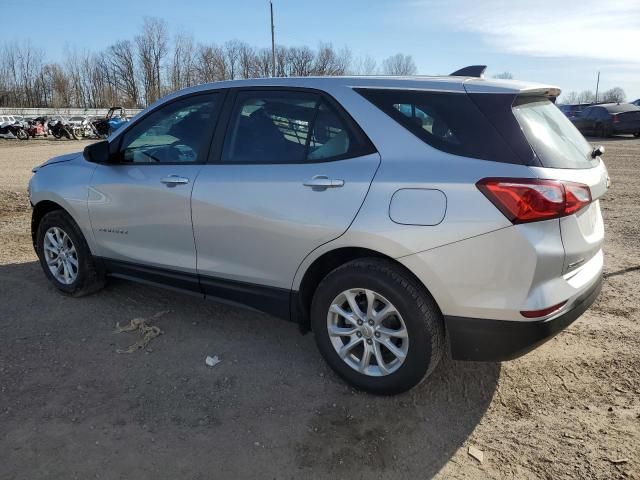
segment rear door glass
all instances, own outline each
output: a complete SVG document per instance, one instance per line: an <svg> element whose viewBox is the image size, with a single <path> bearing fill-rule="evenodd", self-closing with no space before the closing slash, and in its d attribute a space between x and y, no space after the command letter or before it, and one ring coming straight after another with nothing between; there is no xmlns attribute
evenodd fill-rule
<svg viewBox="0 0 640 480"><path fill-rule="evenodd" d="M516 99L512 108L514 114L524 134L544 167L551 168L566 168L571 169L590 168L598 162L591 158L592 147L570 121L551 101L543 97L522 97ZM588 118L594 115L587 113Z"/></svg>

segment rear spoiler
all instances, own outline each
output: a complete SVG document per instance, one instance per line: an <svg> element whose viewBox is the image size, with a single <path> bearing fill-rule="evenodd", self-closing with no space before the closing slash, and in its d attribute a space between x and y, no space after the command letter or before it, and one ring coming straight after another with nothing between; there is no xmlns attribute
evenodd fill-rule
<svg viewBox="0 0 640 480"><path fill-rule="evenodd" d="M473 66L468 66L455 71L448 76L458 76L471 77L482 78L484 77L484 73L487 67L486 65L471 65Z"/></svg>

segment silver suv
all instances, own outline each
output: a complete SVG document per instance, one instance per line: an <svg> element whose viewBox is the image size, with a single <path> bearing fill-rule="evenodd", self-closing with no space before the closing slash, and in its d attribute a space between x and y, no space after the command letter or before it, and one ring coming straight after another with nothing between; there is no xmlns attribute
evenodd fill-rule
<svg viewBox="0 0 640 480"><path fill-rule="evenodd" d="M247 306L296 322L305 331L313 330L321 354L337 373L359 389L388 395L410 389L433 371L444 352L459 360L500 361L520 357L571 323L589 307L599 293L603 263L603 223L598 200L608 188L608 175L600 156L603 148L592 148L553 102L560 90L544 85L454 75L441 77L281 78L222 82L190 88L161 99L105 140L88 146L84 152L57 157L36 168L30 183L33 242L46 277L61 291L76 297L97 291L112 276L163 285Z"/></svg>

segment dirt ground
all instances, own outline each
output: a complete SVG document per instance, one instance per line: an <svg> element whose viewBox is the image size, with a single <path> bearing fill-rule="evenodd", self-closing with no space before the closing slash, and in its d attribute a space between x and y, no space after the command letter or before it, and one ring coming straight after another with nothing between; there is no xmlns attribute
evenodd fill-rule
<svg viewBox="0 0 640 480"><path fill-rule="evenodd" d="M43 276L31 246L26 188L31 168L52 156L81 149L84 143L65 140L0 141L0 310L0 479L175 478L451 478L640 479L640 139L618 138L603 141L613 186L602 202L606 225L606 278L600 299L582 318L550 342L519 360L498 364L443 361L431 378L407 394L386 399L356 392L339 380L323 362L310 335L300 336L296 326L264 315L204 301L190 296L123 281L112 281L103 292L77 300L59 295ZM115 351L136 341L133 334L112 334L115 324L169 310L153 322L165 332L143 352L120 356ZM476 447L485 454L482 464L468 454L468 447ZM218 355L222 362L214 367L205 366L206 355Z"/></svg>

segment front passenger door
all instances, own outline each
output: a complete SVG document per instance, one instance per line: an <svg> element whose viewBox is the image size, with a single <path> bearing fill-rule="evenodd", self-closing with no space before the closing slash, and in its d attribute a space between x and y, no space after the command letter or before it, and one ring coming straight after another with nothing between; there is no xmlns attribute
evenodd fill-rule
<svg viewBox="0 0 640 480"><path fill-rule="evenodd" d="M96 166L89 190L89 212L97 249L96 255L125 263L127 268L150 266L196 274L196 257L191 218L191 194L194 182L207 156L218 115L221 93L207 93L180 98L157 109L133 124L112 142L113 162ZM183 287L198 289L196 276L191 284Z"/></svg>
<svg viewBox="0 0 640 480"><path fill-rule="evenodd" d="M380 161L380 156L362 132L336 103L322 94L307 90L279 89L239 90L229 114L223 147L212 163L205 165L195 185L192 200L192 209L198 256L198 270L203 288L209 295L228 294L220 280L236 281L234 288L241 289L245 304L252 288L246 284L275 287L284 293L289 291L297 268L306 256L317 247L340 236L349 226L363 202Z"/></svg>

